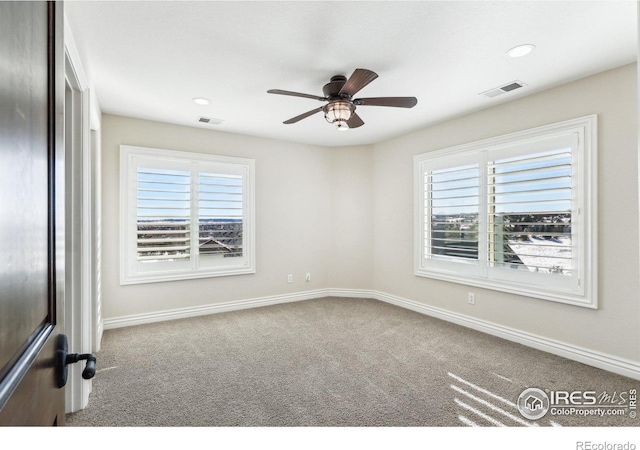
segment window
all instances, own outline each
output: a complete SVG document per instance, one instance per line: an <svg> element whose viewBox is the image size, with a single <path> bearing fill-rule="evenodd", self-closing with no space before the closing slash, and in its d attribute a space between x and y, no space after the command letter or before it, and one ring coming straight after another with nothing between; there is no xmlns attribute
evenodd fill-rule
<svg viewBox="0 0 640 450"><path fill-rule="evenodd" d="M593 308L597 308L596 239L596 115L582 118L438 151L415 156L415 275L423 276Z"/></svg>
<svg viewBox="0 0 640 450"><path fill-rule="evenodd" d="M254 232L254 160L127 146L120 147L121 157L121 284L131 284L206 277L255 273Z"/></svg>

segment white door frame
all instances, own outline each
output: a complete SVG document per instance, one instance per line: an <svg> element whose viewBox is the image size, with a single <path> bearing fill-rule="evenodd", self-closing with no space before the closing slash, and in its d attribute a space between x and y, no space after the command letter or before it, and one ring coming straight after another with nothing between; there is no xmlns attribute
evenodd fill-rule
<svg viewBox="0 0 640 450"><path fill-rule="evenodd" d="M71 31L65 17L65 77L66 85L65 106L65 137L66 181L65 208L67 212L67 232L66 255L67 272L65 302L65 331L69 340L69 351L75 353L94 353L98 351L102 332L100 308L100 263L100 191L99 187L100 175L100 114L98 105L89 87ZM92 389L92 381L81 379L82 365L69 366L69 376L65 392L67 413L80 410L87 406L89 395Z"/></svg>

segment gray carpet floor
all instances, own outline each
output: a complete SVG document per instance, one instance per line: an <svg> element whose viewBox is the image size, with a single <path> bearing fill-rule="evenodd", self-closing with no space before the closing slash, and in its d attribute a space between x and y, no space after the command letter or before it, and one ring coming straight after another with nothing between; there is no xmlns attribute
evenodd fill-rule
<svg viewBox="0 0 640 450"><path fill-rule="evenodd" d="M375 300L346 298L326 298L110 330L105 331L88 408L67 416L67 426L263 426L268 427L327 426L338 427L385 426L389 427L542 426L639 426L640 419L613 416L601 417L551 416L533 422L522 418L514 403L526 387L554 390L589 390L611 394L640 388L639 381L627 378Z"/></svg>

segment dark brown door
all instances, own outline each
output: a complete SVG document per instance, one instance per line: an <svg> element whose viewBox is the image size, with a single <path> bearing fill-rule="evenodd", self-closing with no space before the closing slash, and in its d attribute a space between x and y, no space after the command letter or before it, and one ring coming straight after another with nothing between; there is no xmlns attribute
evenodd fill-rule
<svg viewBox="0 0 640 450"><path fill-rule="evenodd" d="M64 425L64 391L56 385L56 345L63 328L64 264L64 213L63 130L64 60L62 36L62 4L39 2L0 2L0 425Z"/></svg>

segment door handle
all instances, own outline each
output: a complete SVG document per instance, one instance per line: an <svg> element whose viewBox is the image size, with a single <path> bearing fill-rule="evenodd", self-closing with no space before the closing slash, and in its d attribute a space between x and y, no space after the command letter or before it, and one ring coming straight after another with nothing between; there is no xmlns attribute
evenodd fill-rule
<svg viewBox="0 0 640 450"><path fill-rule="evenodd" d="M69 354L68 351L68 341L66 335L60 334L59 336L58 347L56 351L56 375L58 388L62 388L66 385L68 374L68 364L72 364L85 359L87 362L82 374L82 379L91 379L95 375L96 367L96 356L90 353L82 354L75 353Z"/></svg>

